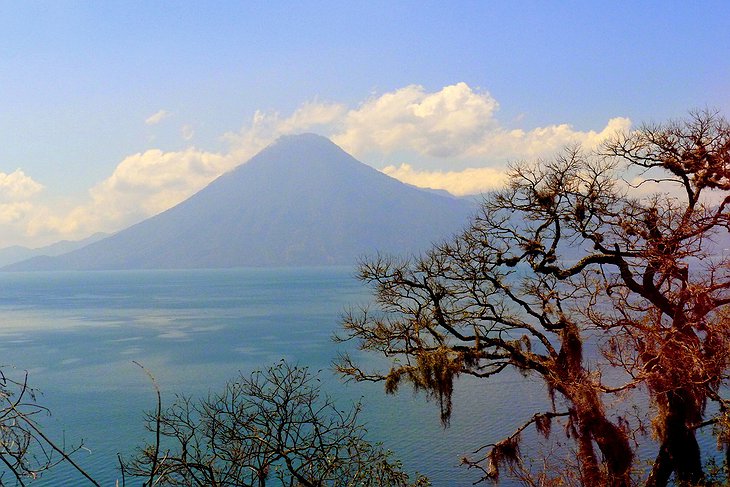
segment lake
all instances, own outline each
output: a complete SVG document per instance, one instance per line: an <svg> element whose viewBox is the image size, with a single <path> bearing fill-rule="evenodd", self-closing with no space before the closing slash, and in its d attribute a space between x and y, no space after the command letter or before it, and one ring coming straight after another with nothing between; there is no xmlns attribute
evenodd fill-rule
<svg viewBox="0 0 730 487"><path fill-rule="evenodd" d="M330 338L339 326L339 317L346 307L370 302L371 292L353 277L353 267L328 268L26 273L0 273L0 349L2 365L28 371L31 384L43 391L39 401L54 413L42 419L43 426L58 443L77 444L82 438L86 448L74 458L103 485L113 486L120 477L116 454L128 455L152 436L144 430L143 413L155 407L155 392L146 374L131 361L137 361L153 374L162 391L164 400L168 405L176 393L197 396L221 389L224 383L238 374L265 367L282 358L321 371L323 387L342 407L362 398L369 437L393 450L409 472L417 471L428 475L435 486L471 485L479 474L459 466L459 459L483 444L499 440L536 411L547 408L547 398L541 383L507 372L488 382L463 379L456 384L453 416L450 428L440 426L438 405L404 387L396 396L385 396L381 384L344 384L330 369L339 351L350 351L361 362L374 367L386 365L379 356L354 350L354 344L335 344ZM36 486L85 485L70 468L58 467L31 484Z"/></svg>

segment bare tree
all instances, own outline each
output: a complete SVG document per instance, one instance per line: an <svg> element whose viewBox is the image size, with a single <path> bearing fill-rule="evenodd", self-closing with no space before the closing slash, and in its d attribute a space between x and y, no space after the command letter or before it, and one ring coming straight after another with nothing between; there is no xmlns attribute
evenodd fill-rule
<svg viewBox="0 0 730 487"><path fill-rule="evenodd" d="M358 422L359 404L347 411L339 410L332 401L320 391L319 379L306 368L291 366L282 361L266 370L229 382L221 393L196 402L181 396L170 408L148 416L149 429L160 432L162 442L142 448L136 457L123 467L126 474L150 479L145 485L194 486L263 486L270 484L296 486L390 486L427 485L427 479L418 476L412 485L408 475L402 471L399 463L391 458L391 453L367 441L365 428Z"/></svg>
<svg viewBox="0 0 730 487"><path fill-rule="evenodd" d="M507 188L488 196L466 231L420 257L405 262L380 256L360 264L360 279L374 286L379 309L348 312L340 340L358 339L361 347L393 358L393 368L384 373L362 370L346 355L339 361L338 370L356 380L384 380L386 391L391 393L405 380L439 400L442 422L448 423L455 379L462 373L486 379L510 367L543 379L553 399L551 411L537 411L511 436L476 450L485 454L464 462L483 471L483 479L497 479L502 465L520 465L520 434L531 424L547 437L553 420L562 416L580 466L580 481L585 485L626 486L638 481L632 474L635 461L630 435L637 426L628 417L610 409L608 399L642 387L651 394L653 424L661 445L647 484L665 486L673 473L679 482L700 483L704 480L695 430L703 425L728 423L705 417L707 401L716 401L724 415L727 407L719 388L727 379L730 336L726 317L730 300L730 263L727 256L712 246L712 238L727 238L730 214L730 125L717 114L705 111L692 114L686 121L644 127L610 141L599 153L588 153L575 146L548 161L513 166ZM606 380L608 368L624 370L623 379ZM587 345L597 345L599 352L588 354ZM719 427L723 442L729 436ZM652 185L663 192L646 191Z"/></svg>
<svg viewBox="0 0 730 487"><path fill-rule="evenodd" d="M9 375L6 371L0 370L0 486L11 485L25 485L60 463L68 463L80 473L93 485L99 486L70 456L81 449L83 444L67 450L57 445L43 430L38 421L38 415L49 415L49 410L38 403L35 390L28 386L27 373L20 374L20 378Z"/></svg>

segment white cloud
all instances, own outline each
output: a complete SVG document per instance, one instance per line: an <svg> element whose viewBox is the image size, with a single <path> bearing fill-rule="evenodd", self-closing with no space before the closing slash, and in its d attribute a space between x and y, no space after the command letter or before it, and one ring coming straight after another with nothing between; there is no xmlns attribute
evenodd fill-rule
<svg viewBox="0 0 730 487"><path fill-rule="evenodd" d="M507 162L550 156L570 144L580 143L587 149L595 148L604 140L619 131L629 130L631 123L628 118L613 118L600 130L580 131L565 123L527 129L507 129L496 119L499 103L487 92L474 90L465 83L458 83L429 94L422 86L413 85L369 99L356 108L348 111L341 123L335 125L338 129L331 138L346 150L367 161L382 161L406 151L411 159L399 167L388 166L383 172L413 185L446 189L457 194L467 194L487 191L504 182L502 173ZM438 165L438 169L417 167L425 157L431 166Z"/></svg>
<svg viewBox="0 0 730 487"><path fill-rule="evenodd" d="M19 170L11 174L0 173L0 201L0 223L12 221L15 225L26 224L23 232L34 235L54 235L60 238L80 238L97 231L115 231L173 206L202 188L222 173L249 159L280 135L312 131L325 135L363 161L377 167L386 166L383 172L413 185L447 190L458 195L479 193L498 187L505 182L504 169L508 161L549 156L568 144L581 143L590 149L618 130L628 130L631 121L624 118L613 118L600 130L580 131L563 122L541 127L507 129L497 118L499 104L487 91L473 89L465 83L458 83L430 93L420 85L412 85L369 98L357 106L349 108L345 104L315 101L306 102L288 116L273 112L257 112L239 131L227 133L222 137L229 145L221 154L192 148L176 151L149 150L125 157L109 177L91 189L86 202L64 210L60 206L46 207L30 204L28 199L43 188ZM161 110L146 119L147 124L157 124L170 115L166 110ZM181 135L186 141L194 136L192 126L181 127ZM396 156L401 164L392 165Z"/></svg>
<svg viewBox="0 0 730 487"><path fill-rule="evenodd" d="M0 203L0 224L6 225L11 223L15 223L21 221L33 211L33 205L29 202L24 201L22 202Z"/></svg>
<svg viewBox="0 0 730 487"><path fill-rule="evenodd" d="M518 129L510 130L501 125L495 115L500 105L488 92L475 91L465 83L457 83L433 93L427 93L422 86L412 85L368 100L355 109L349 111L343 123L344 129L333 136L334 141L357 156L367 156L374 153L389 154L405 150L413 152L417 155L443 159L447 163L464 169L465 165L502 163L509 160L547 156L570 144L578 142L592 148L617 130L629 129L630 121L624 118L612 118L601 131L579 131L565 123L534 128L530 130Z"/></svg>
<svg viewBox="0 0 730 487"><path fill-rule="evenodd" d="M74 208L61 216L47 214L30 222L28 229L31 234L42 234L52 230L63 235L78 234L83 235L99 231L114 231L170 208L200 190L217 176L230 169L232 162L226 155L201 151L190 148L180 152L164 152L157 149L131 155L120 162L111 176L94 187L89 191L90 201Z"/></svg>
<svg viewBox="0 0 730 487"><path fill-rule="evenodd" d="M15 202L29 199L38 193L43 190L43 185L35 181L21 170L17 169L12 173L6 173L0 172L0 202Z"/></svg>
<svg viewBox="0 0 730 487"><path fill-rule="evenodd" d="M344 121L345 130L333 136L333 140L347 150L356 154L364 154L375 151L388 153L401 149L410 149L422 154L440 157L451 157L460 155L485 133L497 126L494 114L499 105L487 92L481 93L474 92L465 82L443 88L435 93L427 93L422 86L412 85L368 100L355 109L348 112Z"/></svg>
<svg viewBox="0 0 730 487"><path fill-rule="evenodd" d="M17 243L14 239L25 234L25 223L36 215L40 208L35 201L36 197L43 191L44 186L35 181L21 170L18 169L11 173L0 172L0 247L13 243Z"/></svg>
<svg viewBox="0 0 730 487"><path fill-rule="evenodd" d="M568 145L578 143L588 150L595 148L602 142L618 132L628 130L631 125L630 119L617 117L610 119L605 127L599 131L576 131L570 124L559 124L536 128L527 131L519 129L507 130L502 128L483 134L482 138L470 147L464 155L471 158L481 157L486 158L495 158L515 160L527 158L531 159L550 156Z"/></svg>
<svg viewBox="0 0 730 487"><path fill-rule="evenodd" d="M189 195L229 168L226 157L220 154L210 153L190 148L184 151L174 152L165 152L155 149L129 156L120 163L111 176L90 191L92 198L98 202L123 195L136 198L145 212L158 212L167 208L170 203L176 203Z"/></svg>
<svg viewBox="0 0 730 487"><path fill-rule="evenodd" d="M506 181L506 173L501 170L489 167L475 168L468 168L461 171L418 171L408 164L402 164L398 166L388 166L382 169L382 172L405 183L424 188L442 189L458 196L477 194L502 187Z"/></svg>
<svg viewBox="0 0 730 487"><path fill-rule="evenodd" d="M447 170L462 170L481 166L502 167L507 161L548 156L573 143L581 143L591 149L615 131L629 129L630 121L624 118L612 118L600 131L580 131L565 123L529 129L506 129L496 117L499 105L489 93L472 89L465 83L458 83L429 94L422 86L412 85L371 98L349 110L343 104L314 102L305 103L287 118L276 112L256 112L250 123L237 132L224 134L238 160L246 160L282 134L314 131L328 136L345 150L373 165L380 161L386 161L395 154L406 152L412 155L413 160L404 161L416 168L422 158L447 166Z"/></svg>
<svg viewBox="0 0 730 487"><path fill-rule="evenodd" d="M161 109L144 120L146 125L155 125L159 123L171 114L165 110Z"/></svg>

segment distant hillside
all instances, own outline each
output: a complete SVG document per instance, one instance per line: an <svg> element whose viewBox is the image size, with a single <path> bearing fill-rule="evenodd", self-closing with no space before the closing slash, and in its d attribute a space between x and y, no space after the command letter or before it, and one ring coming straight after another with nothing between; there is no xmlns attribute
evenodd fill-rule
<svg viewBox="0 0 730 487"><path fill-rule="evenodd" d="M47 246L36 248L31 248L20 246L13 246L0 249L0 267L23 261L38 256L56 256L64 254L85 246L92 243L100 240L110 235L103 233L97 233L82 240L74 241L64 240Z"/></svg>
<svg viewBox="0 0 730 487"><path fill-rule="evenodd" d="M282 137L249 161L217 179L204 189L173 208L100 241L58 257L39 257L7 267L3 270L54 270L212 268L247 266L296 266L352 264L365 254L383 253L406 254L427 248L430 244L462 229L475 207L468 201L406 185L356 160L326 138L310 134Z"/></svg>

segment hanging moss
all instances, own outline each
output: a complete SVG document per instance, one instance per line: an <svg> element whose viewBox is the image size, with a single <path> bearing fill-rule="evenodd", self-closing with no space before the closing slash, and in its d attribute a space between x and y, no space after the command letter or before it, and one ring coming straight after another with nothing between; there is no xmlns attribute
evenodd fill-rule
<svg viewBox="0 0 730 487"><path fill-rule="evenodd" d="M455 352L444 346L431 350L422 350L418 352L415 366L411 366L392 368L385 378L385 387L386 393L395 393L403 378L407 378L412 384L416 390L424 390L431 396L437 398L439 402L442 422L447 425L450 418L452 406L451 398L453 392L454 378L459 375L468 364L474 364L478 362L477 352L473 351L463 352Z"/></svg>
<svg viewBox="0 0 730 487"><path fill-rule="evenodd" d="M488 464L487 469L487 477L496 482L499 480L500 468L505 465L517 463L520 459L520 450L519 446L520 438L520 434L507 438L495 444L487 457Z"/></svg>
<svg viewBox="0 0 730 487"><path fill-rule="evenodd" d="M552 419L549 415L542 414L535 416L535 425L536 429L541 435L547 439L550 435L552 423Z"/></svg>
<svg viewBox="0 0 730 487"><path fill-rule="evenodd" d="M406 372L402 367L398 368L393 367L390 371L386 377L385 384L385 392L388 394L394 394L397 390L397 389L402 377Z"/></svg>

